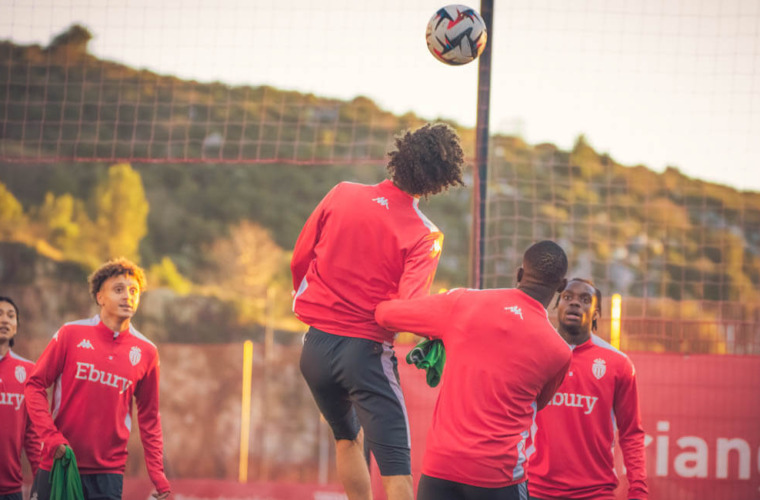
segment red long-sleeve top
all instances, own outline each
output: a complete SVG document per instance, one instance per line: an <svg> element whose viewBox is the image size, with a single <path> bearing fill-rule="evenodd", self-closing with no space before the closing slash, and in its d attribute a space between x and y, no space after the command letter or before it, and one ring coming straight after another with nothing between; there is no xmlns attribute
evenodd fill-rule
<svg viewBox="0 0 760 500"><path fill-rule="evenodd" d="M548 403L570 366L571 350L548 321L546 310L540 303L518 289L456 290L443 294L407 300L393 300L381 303L376 310L377 323L396 331L407 331L442 340L446 350L446 365L428 434L421 472L432 477L487 488L499 488L523 482L527 479L527 460L532 452L536 413Z"/></svg>
<svg viewBox="0 0 760 500"><path fill-rule="evenodd" d="M443 234L419 209L418 200L387 180L375 185L367 185L343 182L334 187L323 199L308 218L295 245L291 263L294 291L293 311L304 323L332 334L370 339L380 342L391 341L394 334L375 323L374 312L377 303L390 298L407 298L428 294L440 256Z"/></svg>
<svg viewBox="0 0 760 500"><path fill-rule="evenodd" d="M540 412L537 419L536 452L530 460L530 495L545 499L612 500L618 483L614 468L613 446L616 427L629 483L628 499L646 499L648 494L646 482L644 431L641 424L635 369L628 356L593 334L591 339L573 349L573 358L569 373L546 409Z"/></svg>
<svg viewBox="0 0 760 500"><path fill-rule="evenodd" d="M121 332L111 331L97 315L89 319L68 323L59 329L42 354L27 382L25 391L29 415L43 442L41 469L51 470L55 450L61 444L68 444L74 451L81 474L124 473L127 456L127 443L130 431L133 398L137 405L139 429L149 475L159 494L171 489L163 471L163 442L159 410L159 359L156 346L133 327ZM46 390L53 384L52 415L48 408Z"/></svg>
<svg viewBox="0 0 760 500"><path fill-rule="evenodd" d="M23 482L21 456L22 448L25 452L34 474L38 468L40 452L40 441L29 420L24 394L24 385L34 366L32 362L20 356L9 350L6 355L0 357L0 496L21 492Z"/></svg>

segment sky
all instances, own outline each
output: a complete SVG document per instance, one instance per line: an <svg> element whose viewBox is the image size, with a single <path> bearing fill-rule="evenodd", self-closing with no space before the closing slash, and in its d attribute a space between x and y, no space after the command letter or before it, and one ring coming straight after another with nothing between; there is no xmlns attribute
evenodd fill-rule
<svg viewBox="0 0 760 500"><path fill-rule="evenodd" d="M746 190L760 191L760 0L495 0L493 27L489 35L492 53L490 132L519 135L530 144L549 142L568 150L581 133L599 153L607 153L621 165L644 165L658 172L673 165L686 175ZM468 127L476 125L478 62L455 68L441 63L428 52L424 38L427 21L443 3L436 0L5 0L0 3L0 39L23 44L45 44L75 22L85 26L95 35L88 48L95 56L164 74L206 82L219 81L233 85L269 85L343 100L366 95L384 109L400 114L412 111L425 119L446 118Z"/></svg>

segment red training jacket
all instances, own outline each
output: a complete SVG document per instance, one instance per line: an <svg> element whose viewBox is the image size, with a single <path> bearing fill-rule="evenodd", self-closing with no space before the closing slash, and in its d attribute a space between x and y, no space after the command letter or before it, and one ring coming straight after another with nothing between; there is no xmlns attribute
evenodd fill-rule
<svg viewBox="0 0 760 500"><path fill-rule="evenodd" d="M29 414L43 442L41 469L51 470L54 452L60 444L66 444L73 448L81 474L124 473L127 456L127 443L131 427L132 401L134 396L137 405L139 429L149 475L159 494L171 489L163 471L163 443L159 409L159 359L156 346L131 326L123 332L112 332L97 315L91 318L66 324L55 334L38 361L27 383L25 392ZM54 384L52 414L48 409L46 388Z"/></svg>
<svg viewBox="0 0 760 500"><path fill-rule="evenodd" d="M423 458L422 473L435 478L486 488L499 488L523 482L527 479L527 459L532 451L536 412L548 403L570 366L571 350L549 322L546 311L540 303L518 289L499 289L479 290L457 289L444 294L408 300L394 300L381 303L376 310L377 323L394 330L407 331L442 340L446 350L446 363Z"/></svg>
<svg viewBox="0 0 760 500"><path fill-rule="evenodd" d="M380 342L393 341L393 334L375 323L374 310L379 302L392 298L408 298L428 294L440 256L443 234L419 211L417 199L401 190L387 179L375 186L343 182L334 187L322 200L305 223L295 246L291 263L294 291L293 311L298 318L309 325L332 334L369 339Z"/></svg>
<svg viewBox="0 0 760 500"><path fill-rule="evenodd" d="M540 412L537 420L536 453L531 459L530 494L545 499L584 499L604 500L613 499L618 480L614 470L613 442L616 426L629 482L628 499L646 499L648 494L646 482L644 431L641 424L635 369L628 356L593 334L591 339L574 348L571 367L567 377L545 410Z"/></svg>
<svg viewBox="0 0 760 500"><path fill-rule="evenodd" d="M21 492L23 482L21 457L22 447L25 451L33 473L35 474L39 463L40 447L40 441L29 420L24 395L24 385L34 366L32 362L20 356L9 350L6 355L0 357L0 496Z"/></svg>

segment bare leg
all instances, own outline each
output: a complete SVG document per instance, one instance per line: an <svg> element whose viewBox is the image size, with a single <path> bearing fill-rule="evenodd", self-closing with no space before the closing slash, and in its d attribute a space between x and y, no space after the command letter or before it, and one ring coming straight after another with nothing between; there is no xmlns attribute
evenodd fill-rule
<svg viewBox="0 0 760 500"><path fill-rule="evenodd" d="M411 475L395 475L393 476L384 476L382 477L384 489L385 489L388 500L413 500L413 483Z"/></svg>
<svg viewBox="0 0 760 500"><path fill-rule="evenodd" d="M368 466L365 459L363 441L364 437L363 430L360 430L355 440L336 440L336 463L338 476L345 490L349 500L372 500L371 485Z"/></svg>

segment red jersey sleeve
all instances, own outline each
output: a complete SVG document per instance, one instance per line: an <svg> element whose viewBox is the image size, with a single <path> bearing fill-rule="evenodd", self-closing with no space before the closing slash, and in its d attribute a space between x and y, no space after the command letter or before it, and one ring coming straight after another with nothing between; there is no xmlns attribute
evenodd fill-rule
<svg viewBox="0 0 760 500"><path fill-rule="evenodd" d="M570 367L573 358L570 358L562 369L561 369L545 384L537 398L537 410L540 410L547 406L562 383Z"/></svg>
<svg viewBox="0 0 760 500"><path fill-rule="evenodd" d="M324 197L311 214L304 225L295 244L291 261L291 270L293 281L293 290L297 291L308 269L311 262L315 257L314 248L319 240L321 231L324 221L323 216L325 212L325 208L330 202L338 186L336 186Z"/></svg>
<svg viewBox="0 0 760 500"><path fill-rule="evenodd" d="M163 441L159 409L159 361L157 353L156 358L152 366L145 375L137 384L135 388L135 400L137 405L140 436L143 445L147 470L151 479L159 494L170 490L170 485L164 473L163 460Z"/></svg>
<svg viewBox="0 0 760 500"><path fill-rule="evenodd" d="M49 409L46 389L51 386L62 372L66 354L66 339L63 331L59 330L42 353L26 383L24 391L28 414L34 428L45 447L45 451L52 456L60 444L70 445L65 437L56 427Z"/></svg>
<svg viewBox="0 0 760 500"><path fill-rule="evenodd" d="M618 429L618 438L626 469L626 473L629 483L628 499L645 499L649 496L646 482L645 449L644 442L645 434L641 423L636 376L634 366L630 359L626 358L626 365L615 388L614 411Z"/></svg>
<svg viewBox="0 0 760 500"><path fill-rule="evenodd" d="M425 236L408 256L405 264L404 271L399 284L398 298L405 299L418 297L427 295L432 284L439 260L442 247L443 237L442 232L434 231Z"/></svg>
<svg viewBox="0 0 760 500"><path fill-rule="evenodd" d="M40 461L41 449L42 443L34 427L30 418L27 418L24 440L24 447L31 469L33 475L36 474Z"/></svg>
<svg viewBox="0 0 760 500"><path fill-rule="evenodd" d="M430 338L439 338L444 339L443 334L451 322L450 317L463 290L458 289L442 294L420 297L412 299L398 299L381 302L375 310L375 318L378 324L391 331L407 331Z"/></svg>

